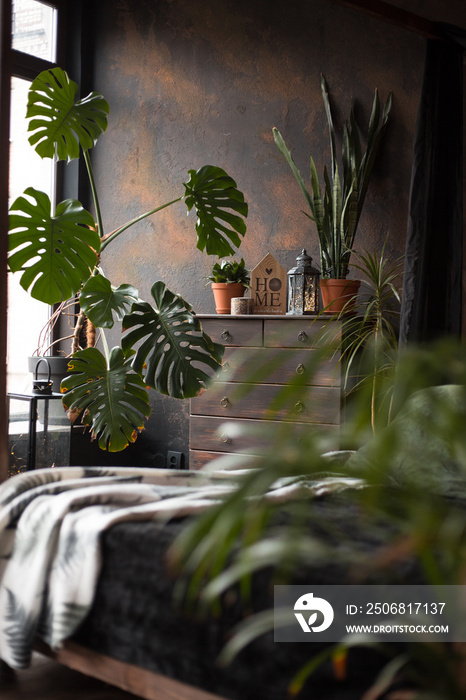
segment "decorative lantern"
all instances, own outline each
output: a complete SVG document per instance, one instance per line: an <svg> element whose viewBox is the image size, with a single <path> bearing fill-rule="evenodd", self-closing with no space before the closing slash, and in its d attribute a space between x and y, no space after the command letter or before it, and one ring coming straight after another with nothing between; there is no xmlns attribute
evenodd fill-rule
<svg viewBox="0 0 466 700"><path fill-rule="evenodd" d="M306 254L306 250L303 249L301 254L297 258L297 266L291 269L287 274L288 287L287 304L287 315L296 315L317 314L319 311L319 281L320 275L319 271L312 266L312 258Z"/></svg>
<svg viewBox="0 0 466 700"><path fill-rule="evenodd" d="M52 382L50 378L50 366L46 358L41 358L36 366L33 381L33 388L31 393L8 393L9 431L10 456L9 475L40 468L69 464L71 431L71 424L61 403L62 393L52 392ZM41 362L46 362L48 369L48 379L37 379L38 368Z"/></svg>

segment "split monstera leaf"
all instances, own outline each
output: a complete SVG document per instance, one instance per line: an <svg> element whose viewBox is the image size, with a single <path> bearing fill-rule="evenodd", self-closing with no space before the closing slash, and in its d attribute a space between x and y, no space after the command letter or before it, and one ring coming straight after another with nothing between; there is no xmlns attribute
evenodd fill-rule
<svg viewBox="0 0 466 700"><path fill-rule="evenodd" d="M89 152L107 127L109 107L103 96L94 92L83 99L77 99L78 87L61 68L41 72L31 85L26 116L29 121L30 143L41 157L70 161L82 156L86 166L93 198L95 217L76 200L68 199L58 204L54 213L48 194L29 187L10 207L9 266L11 271L19 273L21 286L33 297L49 305L60 304L77 296L79 307L73 349L69 362L70 375L62 381L63 405L76 413L81 413L103 449L119 451L135 440L150 412L148 388L152 388L164 394L181 399L192 397L201 392L220 368L224 346L215 343L205 334L190 305L159 281L152 286L152 303L141 300L137 290L128 283L115 288L104 275L100 257L105 248L130 226L173 204L184 201L188 209L196 212L197 249L219 257L235 254L246 232L247 205L235 182L222 168L209 165L188 172L188 179L180 196L137 217L110 233L105 233ZM78 346L83 317L100 330L102 349ZM104 331L121 322L124 330L120 347L108 348Z"/></svg>

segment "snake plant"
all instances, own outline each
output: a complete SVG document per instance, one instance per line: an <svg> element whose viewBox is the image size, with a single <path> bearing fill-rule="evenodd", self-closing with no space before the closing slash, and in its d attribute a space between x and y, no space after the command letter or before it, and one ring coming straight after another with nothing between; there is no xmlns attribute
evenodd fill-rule
<svg viewBox="0 0 466 700"><path fill-rule="evenodd" d="M326 79L321 75L321 90L328 124L330 139L331 165L330 171L324 166L322 187L314 160L310 156L310 174L311 192L307 187L280 132L274 126L273 133L275 143L289 165L305 198L310 213L304 212L315 224L319 240L321 272L323 277L345 279L348 273L348 266L358 225L377 154L385 131L392 102L391 92L383 108L376 88L367 132L366 147L364 153L361 141L361 133L356 121L352 106L349 121L343 125L341 156L341 166L339 165L336 146L336 137Z"/></svg>
<svg viewBox="0 0 466 700"><path fill-rule="evenodd" d="M152 287L152 304L141 300L136 289L131 284L121 284L116 289L104 275L100 257L105 248L132 225L169 206L184 201L188 209L196 211L197 248L218 257L234 254L246 231L247 205L234 180L221 168L209 165L190 171L181 193L169 202L155 207L109 233L105 231L89 152L107 128L109 105L103 96L95 92L83 99L76 99L78 87L60 67L41 72L30 86L27 110L29 141L41 157L70 161L82 156L87 169L96 218L78 200L68 199L59 203L53 213L49 195L29 187L10 207L9 269L21 275L20 284L35 298L49 305L60 304L60 309L70 309L78 302L80 307L74 332L72 354L68 365L73 374L63 380L64 405L74 413L81 413L102 447L111 451L121 450L134 440L150 413L148 387L179 399L194 396L203 390L220 365L223 349L206 335L189 304L158 280ZM102 349L80 346L82 328L85 323L100 330ZM129 330L123 337L121 347L108 349L104 331L116 322Z"/></svg>

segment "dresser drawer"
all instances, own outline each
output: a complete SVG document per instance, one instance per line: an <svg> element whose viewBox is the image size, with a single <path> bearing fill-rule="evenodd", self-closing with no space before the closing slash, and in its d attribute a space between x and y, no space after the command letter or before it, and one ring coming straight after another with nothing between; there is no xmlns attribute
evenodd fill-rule
<svg viewBox="0 0 466 700"><path fill-rule="evenodd" d="M310 348L248 348L244 349L226 348L223 360L223 369L219 376L220 380L226 381L258 383L263 382L270 384L286 384L301 377L305 385L328 386L340 386L340 367L336 356L328 360L324 360L315 365L318 360L317 351Z"/></svg>
<svg viewBox="0 0 466 700"><path fill-rule="evenodd" d="M251 454L259 452L268 447L276 436L276 431L286 424L282 422L261 420L235 419L231 420L214 416L192 415L190 422L190 445L191 449L202 451L209 451L221 453L246 453ZM334 449L338 448L339 429L337 425L330 425L302 423L293 423L293 434L299 437L302 431L317 430L321 433L325 433L328 437L328 445ZM333 433L335 440L331 439Z"/></svg>
<svg viewBox="0 0 466 700"><path fill-rule="evenodd" d="M266 436L270 421L252 421L245 419L230 420L215 416L193 415L190 421L190 448L198 450L205 450L223 452L241 452L250 453L258 449L263 449L269 442ZM259 430L263 428L262 435L259 437L240 433L242 429L252 425Z"/></svg>
<svg viewBox="0 0 466 700"><path fill-rule="evenodd" d="M239 418L261 418L269 420L285 420L334 424L339 423L340 413L340 389L335 387L302 387L291 394L289 389L279 385L271 384L247 384L228 382L216 382L207 391L191 400L191 414L196 415L217 416ZM286 399L283 392L287 392Z"/></svg>
<svg viewBox="0 0 466 700"><path fill-rule="evenodd" d="M219 452L202 451L190 449L189 454L189 468L193 470L199 470L216 458L225 458L225 453ZM243 454L235 454L234 461L235 459L235 469L241 468L246 469L254 466L254 456ZM223 468L220 463L219 468Z"/></svg>
<svg viewBox="0 0 466 700"><path fill-rule="evenodd" d="M341 326L338 322L331 322L312 319L313 318L305 318L298 319L290 319L285 322L273 319L264 321L264 346L269 347L313 347L322 346L325 344L334 345L339 341Z"/></svg>
<svg viewBox="0 0 466 700"><path fill-rule="evenodd" d="M225 318L201 319L202 327L205 332L217 343L221 343L227 346L261 346L263 342L262 320L256 319L247 320L241 319L234 319L229 316Z"/></svg>

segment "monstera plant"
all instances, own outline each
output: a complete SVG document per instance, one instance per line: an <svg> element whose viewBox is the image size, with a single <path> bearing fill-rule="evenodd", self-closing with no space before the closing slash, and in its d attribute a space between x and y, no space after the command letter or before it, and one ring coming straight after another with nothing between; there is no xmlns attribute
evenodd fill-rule
<svg viewBox="0 0 466 700"><path fill-rule="evenodd" d="M81 413L104 450L119 451L135 440L150 412L148 388L182 399L194 396L204 389L222 361L223 346L214 343L203 331L189 304L158 281L152 286L152 303L141 300L136 289L131 284L121 284L116 289L104 275L100 257L105 248L129 227L168 206L184 201L188 209L196 212L197 247L202 251L221 257L234 254L246 231L247 205L234 180L221 168L208 165L190 172L180 195L167 203L153 208L109 233L105 231L89 152L107 127L109 107L103 96L95 92L82 99L77 99L78 87L60 67L41 72L30 87L27 110L29 141L41 157L69 161L82 157L87 169L96 218L76 200L68 199L58 204L53 214L49 195L30 187L12 203L10 211L9 266L11 271L21 273L20 283L33 297L47 304L66 307L79 302L69 363L70 375L62 381L63 403L73 414ZM124 330L121 346L109 349L104 332L117 322L121 322ZM83 325L92 328L86 336L94 338L98 328L102 350L94 346L81 347Z"/></svg>

